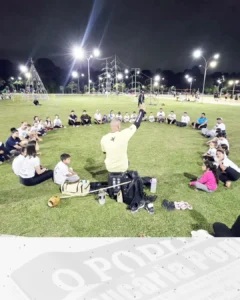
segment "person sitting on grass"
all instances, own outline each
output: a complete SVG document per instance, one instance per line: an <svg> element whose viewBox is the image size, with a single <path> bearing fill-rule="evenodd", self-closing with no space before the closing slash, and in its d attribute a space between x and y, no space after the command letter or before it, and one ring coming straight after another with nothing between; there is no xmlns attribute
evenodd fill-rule
<svg viewBox="0 0 240 300"><path fill-rule="evenodd" d="M217 160L219 167L219 174L220 172L219 178L224 184L227 188L230 188L232 181L237 181L240 177L240 168L233 162L229 159L224 151L225 150L218 149L217 152Z"/></svg>
<svg viewBox="0 0 240 300"><path fill-rule="evenodd" d="M76 182L80 179L76 172L74 172L72 168L69 168L69 164L71 163L71 158L69 154L65 153L64 153L60 156L60 160L61 160L56 166L54 169L54 182L57 184L61 185L65 182Z"/></svg>
<svg viewBox="0 0 240 300"><path fill-rule="evenodd" d="M202 169L205 172L201 178L200 178L195 181L189 182L190 186L195 186L195 190L201 190L210 193L216 191L218 184L218 180L219 182L218 176L217 167L211 162L207 160L203 162Z"/></svg>
<svg viewBox="0 0 240 300"><path fill-rule="evenodd" d="M12 169L15 175L18 176L20 175L20 170L24 160L25 160L26 155L27 151L26 153L26 147L22 147L21 150L21 154L14 158L14 159L12 163Z"/></svg>
<svg viewBox="0 0 240 300"><path fill-rule="evenodd" d="M33 121L33 126L34 124L35 123L39 123L39 117L38 116L34 116Z"/></svg>
<svg viewBox="0 0 240 300"><path fill-rule="evenodd" d="M41 124L37 122L35 122L33 126L31 128L31 134L32 132L34 133L38 135L38 136L42 136L45 135L45 131L42 129L41 128L39 125Z"/></svg>
<svg viewBox="0 0 240 300"><path fill-rule="evenodd" d="M163 123L164 123L166 119L165 114L165 113L161 107L159 111L157 114L156 122Z"/></svg>
<svg viewBox="0 0 240 300"><path fill-rule="evenodd" d="M205 153L204 153L202 157L203 157L204 160L208 160L213 162L216 161L216 156L217 148L216 150L217 144L217 142L216 141L212 141L209 145L210 146L209 150Z"/></svg>
<svg viewBox="0 0 240 300"><path fill-rule="evenodd" d="M23 140L27 139L28 135L27 124L28 126L27 122L23 121L25 122L22 122L20 127L17 129L19 133L19 137L22 141Z"/></svg>
<svg viewBox="0 0 240 300"><path fill-rule="evenodd" d="M50 117L47 117L45 123L45 129L49 131L52 130L53 130L53 124Z"/></svg>
<svg viewBox="0 0 240 300"><path fill-rule="evenodd" d="M41 166L40 160L37 156L35 145L29 144L31 145L27 145L26 156L21 166L19 173L20 179L20 183L26 186L33 186L41 183L49 179L53 178L53 171L48 169Z"/></svg>
<svg viewBox="0 0 240 300"><path fill-rule="evenodd" d="M134 110L130 117L130 123L134 123L136 120L137 116L135 111Z"/></svg>
<svg viewBox="0 0 240 300"><path fill-rule="evenodd" d="M226 144L223 144L216 149L218 150L223 150L225 152L226 156L229 156L229 152L228 147Z"/></svg>
<svg viewBox="0 0 240 300"><path fill-rule="evenodd" d="M203 128L206 128L207 126L208 121L206 117L205 113L202 113L200 117L200 118L197 119L197 121L192 123L192 128L200 130Z"/></svg>
<svg viewBox="0 0 240 300"><path fill-rule="evenodd" d="M108 119L106 114L104 114L102 120L102 124L108 123Z"/></svg>
<svg viewBox="0 0 240 300"><path fill-rule="evenodd" d="M102 116L99 110L98 109L94 115L94 123L97 124L102 124Z"/></svg>
<svg viewBox="0 0 240 300"><path fill-rule="evenodd" d="M148 118L149 122L152 122L150 123L155 122L155 118L152 112L151 112Z"/></svg>
<svg viewBox="0 0 240 300"><path fill-rule="evenodd" d="M34 145L35 149L37 153L37 155L41 155L41 152L39 152L40 148L38 142L36 140L32 140L30 141L29 141L27 145Z"/></svg>
<svg viewBox="0 0 240 300"><path fill-rule="evenodd" d="M6 144L6 148L8 152L12 155L16 156L20 154L21 150L21 149L25 144L26 146L27 141L26 140L22 141L20 140L18 130L14 128L10 131L12 132L11 136L7 139Z"/></svg>
<svg viewBox="0 0 240 300"><path fill-rule="evenodd" d="M53 122L54 126L54 130L55 129L65 128L62 123L63 122L59 119L59 115L55 115L54 124Z"/></svg>
<svg viewBox="0 0 240 300"><path fill-rule="evenodd" d="M10 157L10 155L7 149L4 144L5 143L0 142L0 164L1 164L5 161L9 161Z"/></svg>
<svg viewBox="0 0 240 300"><path fill-rule="evenodd" d="M215 137L217 134L221 133L222 135L226 135L226 127L224 123L223 124L223 119L221 118L217 118L217 123L212 130L208 130L207 128L204 128L200 131L202 131L202 135L207 136L205 137L211 138Z"/></svg>
<svg viewBox="0 0 240 300"><path fill-rule="evenodd" d="M116 115L116 119L120 121L121 123L123 118L121 112L118 112Z"/></svg>
<svg viewBox="0 0 240 300"><path fill-rule="evenodd" d="M115 118L115 115L113 110L111 110L108 117L109 117L110 123L112 119Z"/></svg>
<svg viewBox="0 0 240 300"><path fill-rule="evenodd" d="M130 121L130 117L127 111L124 116L123 121L124 123L128 123Z"/></svg>
<svg viewBox="0 0 240 300"><path fill-rule="evenodd" d="M75 110L72 110L68 118L68 124L71 126L75 127L79 127L81 123L78 121L78 118L74 111Z"/></svg>
<svg viewBox="0 0 240 300"><path fill-rule="evenodd" d="M43 120L41 118L39 121L38 128L38 132L42 133L42 135L46 135L47 131L45 128L45 125Z"/></svg>
<svg viewBox="0 0 240 300"><path fill-rule="evenodd" d="M190 118L187 113L188 112L184 112L183 116L181 118L181 123L180 121L176 121L176 125L180 127L183 127L188 126L189 122L190 124Z"/></svg>
<svg viewBox="0 0 240 300"><path fill-rule="evenodd" d="M217 147L219 147L224 144L227 145L228 149L229 150L230 150L230 146L228 141L224 136L222 133L219 133L217 137L218 138L217 141Z"/></svg>
<svg viewBox="0 0 240 300"><path fill-rule="evenodd" d="M84 126L88 126L87 125L91 126L91 117L87 114L86 110L83 110L83 114L81 116L81 121Z"/></svg>
<svg viewBox="0 0 240 300"><path fill-rule="evenodd" d="M175 115L174 111L171 111L167 118L168 125L169 123L171 125L176 123L176 113Z"/></svg>

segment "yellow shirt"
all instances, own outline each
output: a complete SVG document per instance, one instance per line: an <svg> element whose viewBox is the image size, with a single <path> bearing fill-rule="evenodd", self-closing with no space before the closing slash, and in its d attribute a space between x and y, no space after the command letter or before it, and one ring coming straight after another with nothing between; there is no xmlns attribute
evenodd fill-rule
<svg viewBox="0 0 240 300"><path fill-rule="evenodd" d="M128 158L127 153L128 143L130 139L136 131L137 129L135 125L134 124L129 127L129 128L113 133L109 133L101 138L101 147L103 152L106 152L106 157L105 161L106 169L110 172L125 172L128 168Z"/></svg>

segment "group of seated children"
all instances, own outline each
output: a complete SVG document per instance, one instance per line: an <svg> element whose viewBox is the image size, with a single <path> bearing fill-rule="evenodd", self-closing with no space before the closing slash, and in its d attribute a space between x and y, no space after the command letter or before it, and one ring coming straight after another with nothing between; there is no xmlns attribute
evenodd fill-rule
<svg viewBox="0 0 240 300"><path fill-rule="evenodd" d="M190 185L195 187L198 190L202 190L208 192L214 192L217 188L219 180L224 183L225 187L230 188L232 182L237 181L240 177L240 168L232 161L228 158L230 149L229 142L226 137L226 127L224 123L222 118L217 118L217 123L212 130L207 130L207 121L203 122L198 120L196 123L196 127L193 125L194 128L199 128L202 123L206 127L202 129L202 134L207 137L211 137L213 138L206 143L209 145L209 150L202 155L203 160L203 164L202 168L205 172L203 176L195 181L190 182Z"/></svg>

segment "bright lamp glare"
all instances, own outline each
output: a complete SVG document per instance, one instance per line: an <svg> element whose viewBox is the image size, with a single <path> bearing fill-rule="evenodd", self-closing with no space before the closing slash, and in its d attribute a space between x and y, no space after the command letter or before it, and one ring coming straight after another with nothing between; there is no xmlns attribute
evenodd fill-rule
<svg viewBox="0 0 240 300"><path fill-rule="evenodd" d="M129 78L127 74L125 77L127 80Z"/></svg>
<svg viewBox="0 0 240 300"><path fill-rule="evenodd" d="M156 81L160 81L160 76L158 75L156 75L154 79Z"/></svg>
<svg viewBox="0 0 240 300"><path fill-rule="evenodd" d="M137 71L137 74L140 74L140 71Z"/></svg>
<svg viewBox="0 0 240 300"><path fill-rule="evenodd" d="M85 50L80 47L74 47L73 50L73 55L75 59L83 59L85 54L84 51Z"/></svg>
<svg viewBox="0 0 240 300"><path fill-rule="evenodd" d="M21 64L19 68L22 73L26 73L28 70L26 66L22 65Z"/></svg>
<svg viewBox="0 0 240 300"><path fill-rule="evenodd" d="M231 81L228 82L229 85L232 85L233 83L232 79Z"/></svg>
<svg viewBox="0 0 240 300"><path fill-rule="evenodd" d="M89 80L89 83L92 83L92 80Z"/></svg>
<svg viewBox="0 0 240 300"><path fill-rule="evenodd" d="M97 49L94 49L93 53L95 57L101 56L100 55L100 50L96 48Z"/></svg>
<svg viewBox="0 0 240 300"><path fill-rule="evenodd" d="M125 74L128 74L129 72L129 70L127 69L125 69Z"/></svg>
<svg viewBox="0 0 240 300"><path fill-rule="evenodd" d="M215 68L217 65L217 61L211 61L209 65L210 65L211 68Z"/></svg>
<svg viewBox="0 0 240 300"><path fill-rule="evenodd" d="M120 72L117 76L117 77L119 80L123 79L123 76Z"/></svg>
<svg viewBox="0 0 240 300"><path fill-rule="evenodd" d="M237 80L236 79L235 84L238 84L239 82L239 80Z"/></svg>
<svg viewBox="0 0 240 300"><path fill-rule="evenodd" d="M193 57L196 58L200 58L202 55L202 51L199 49L195 50L193 53Z"/></svg>
<svg viewBox="0 0 240 300"><path fill-rule="evenodd" d="M14 80L14 77L9 78L12 80Z"/></svg>
<svg viewBox="0 0 240 300"><path fill-rule="evenodd" d="M155 87L158 86L158 82L154 82L154 85Z"/></svg>
<svg viewBox="0 0 240 300"><path fill-rule="evenodd" d="M107 78L111 78L111 76L108 72L107 77Z"/></svg>
<svg viewBox="0 0 240 300"><path fill-rule="evenodd" d="M102 77L99 77L100 82L102 79Z"/></svg>
<svg viewBox="0 0 240 300"><path fill-rule="evenodd" d="M81 76L84 77L85 76L82 72Z"/></svg>
<svg viewBox="0 0 240 300"><path fill-rule="evenodd" d="M216 54L212 57L215 59L219 59L220 55L221 54Z"/></svg>
<svg viewBox="0 0 240 300"><path fill-rule="evenodd" d="M18 80L22 80L22 78L20 77L18 77Z"/></svg>
<svg viewBox="0 0 240 300"><path fill-rule="evenodd" d="M26 73L25 74L25 75L28 80L31 76L32 75L28 72Z"/></svg>
<svg viewBox="0 0 240 300"><path fill-rule="evenodd" d="M189 79L188 77L188 82L190 82L191 83L193 79L190 77Z"/></svg>
<svg viewBox="0 0 240 300"><path fill-rule="evenodd" d="M78 78L78 72L74 71L72 73L72 77L74 78Z"/></svg>
<svg viewBox="0 0 240 300"><path fill-rule="evenodd" d="M188 74L186 75L185 76L186 79L190 77L189 76Z"/></svg>

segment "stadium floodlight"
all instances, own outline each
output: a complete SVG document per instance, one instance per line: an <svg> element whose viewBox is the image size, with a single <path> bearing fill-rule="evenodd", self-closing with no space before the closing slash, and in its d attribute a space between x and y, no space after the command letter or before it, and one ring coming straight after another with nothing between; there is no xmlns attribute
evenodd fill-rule
<svg viewBox="0 0 240 300"><path fill-rule="evenodd" d="M232 80L228 82L229 85L233 85L234 81L233 83L233 80Z"/></svg>
<svg viewBox="0 0 240 300"><path fill-rule="evenodd" d="M25 72L25 76L27 79L31 78L31 75L28 71L26 74Z"/></svg>
<svg viewBox="0 0 240 300"><path fill-rule="evenodd" d="M187 73L185 76L186 79L190 77L189 76Z"/></svg>
<svg viewBox="0 0 240 300"><path fill-rule="evenodd" d="M165 80L165 78L161 78L161 80Z"/></svg>
<svg viewBox="0 0 240 300"><path fill-rule="evenodd" d="M213 55L207 60L203 55L203 51L200 49L196 49L193 53L193 57L197 59L201 57L204 60L205 64L204 66L203 64L204 70L204 75L203 84L202 95L204 95L205 85L206 77L208 68L214 68L216 67L218 62L216 61L219 59L220 55L219 53L216 53ZM201 66L202 65L198 66L201 67Z"/></svg>
<svg viewBox="0 0 240 300"><path fill-rule="evenodd" d="M100 55L100 50L97 48L96 47L93 51L93 55L96 57L99 57Z"/></svg>
<svg viewBox="0 0 240 300"><path fill-rule="evenodd" d="M81 76L84 77L85 76L82 72Z"/></svg>
<svg viewBox="0 0 240 300"><path fill-rule="evenodd" d="M190 77L186 80L188 80L188 82L192 82L193 80L194 79Z"/></svg>
<svg viewBox="0 0 240 300"><path fill-rule="evenodd" d="M74 58L80 60L84 58L85 54L85 52L83 48L75 46L73 49L73 54Z"/></svg>
<svg viewBox="0 0 240 300"><path fill-rule="evenodd" d="M127 70L126 68L124 72L126 73L124 74L126 74L130 73L129 72L128 68Z"/></svg>
<svg viewBox="0 0 240 300"><path fill-rule="evenodd" d="M160 79L160 75L156 75L154 78L155 81L160 81L161 77Z"/></svg>
<svg viewBox="0 0 240 300"><path fill-rule="evenodd" d="M123 76L120 72L118 75L117 73L117 78L120 80L124 79L123 78Z"/></svg>
<svg viewBox="0 0 240 300"><path fill-rule="evenodd" d="M108 72L107 74L107 78L111 78L111 76Z"/></svg>
<svg viewBox="0 0 240 300"><path fill-rule="evenodd" d="M92 83L92 80L90 78L89 83Z"/></svg>
<svg viewBox="0 0 240 300"><path fill-rule="evenodd" d="M99 79L101 81L104 79L100 76Z"/></svg>
<svg viewBox="0 0 240 300"><path fill-rule="evenodd" d="M143 90L145 87L143 84L142 86Z"/></svg>
<svg viewBox="0 0 240 300"><path fill-rule="evenodd" d="M199 59L202 55L202 50L200 49L196 49L193 53L193 57L197 59L198 57Z"/></svg>
<svg viewBox="0 0 240 300"><path fill-rule="evenodd" d="M212 57L217 60L218 58L219 60L220 54L216 53L218 54L216 54Z"/></svg>
<svg viewBox="0 0 240 300"><path fill-rule="evenodd" d="M24 65L20 65L19 68L22 73L26 73L28 70L28 68Z"/></svg>
<svg viewBox="0 0 240 300"><path fill-rule="evenodd" d="M234 96L235 88L236 84L240 83L239 82L239 80L231 80L227 83L230 85L233 85L232 96Z"/></svg>
<svg viewBox="0 0 240 300"><path fill-rule="evenodd" d="M77 71L73 71L72 74L73 79L74 78L78 78L79 76L78 72Z"/></svg>
<svg viewBox="0 0 240 300"><path fill-rule="evenodd" d="M127 79L130 77L127 75L124 77Z"/></svg>
<svg viewBox="0 0 240 300"><path fill-rule="evenodd" d="M138 76L140 73L139 69L137 72Z"/></svg>
<svg viewBox="0 0 240 300"><path fill-rule="evenodd" d="M14 80L14 77L10 77L11 80Z"/></svg>
<svg viewBox="0 0 240 300"><path fill-rule="evenodd" d="M239 82L239 80L237 80L236 79L235 84L238 84Z"/></svg>
<svg viewBox="0 0 240 300"><path fill-rule="evenodd" d="M222 83L220 79L217 80L217 81L220 85Z"/></svg>
<svg viewBox="0 0 240 300"><path fill-rule="evenodd" d="M155 81L154 84L155 88L156 87L160 84L159 83Z"/></svg>
<svg viewBox="0 0 240 300"><path fill-rule="evenodd" d="M18 80L22 80L22 77L18 77Z"/></svg>
<svg viewBox="0 0 240 300"><path fill-rule="evenodd" d="M217 65L217 61L211 61L209 64L209 65L211 68L215 68Z"/></svg>

